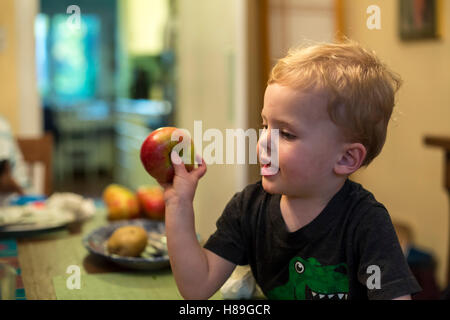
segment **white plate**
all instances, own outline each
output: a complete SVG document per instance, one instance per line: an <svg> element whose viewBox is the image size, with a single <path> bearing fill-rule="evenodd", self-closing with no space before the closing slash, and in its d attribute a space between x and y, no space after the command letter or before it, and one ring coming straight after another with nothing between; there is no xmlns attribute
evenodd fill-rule
<svg viewBox="0 0 450 320"><path fill-rule="evenodd" d="M53 208L44 207L40 208L31 206L13 206L9 207L0 208L0 235L19 232L40 231L49 230L65 226L75 221L76 217L72 212Z"/></svg>

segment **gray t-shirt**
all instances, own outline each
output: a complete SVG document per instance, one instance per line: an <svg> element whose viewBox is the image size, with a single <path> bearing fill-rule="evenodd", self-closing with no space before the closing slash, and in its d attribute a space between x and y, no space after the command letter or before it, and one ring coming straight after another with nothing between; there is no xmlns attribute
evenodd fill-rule
<svg viewBox="0 0 450 320"><path fill-rule="evenodd" d="M422 291L411 272L402 251L389 215L385 207L375 199L373 195L357 183L347 180L342 188L329 202L325 208L312 222L296 231L289 232L281 215L280 204L281 195L273 195L265 192L260 181L235 194L218 220L216 232L209 238L204 247L235 264L242 265L249 265L258 284L268 299L391 299Z"/></svg>

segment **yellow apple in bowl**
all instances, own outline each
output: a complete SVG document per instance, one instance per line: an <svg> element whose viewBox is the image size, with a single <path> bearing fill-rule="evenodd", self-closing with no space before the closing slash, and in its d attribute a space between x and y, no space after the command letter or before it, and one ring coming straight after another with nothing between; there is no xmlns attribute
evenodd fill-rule
<svg viewBox="0 0 450 320"><path fill-rule="evenodd" d="M103 199L107 208L108 212L108 219L113 220L127 219L131 219L139 217L140 213L139 203L136 195L130 190L123 186L115 184L111 184L104 190L103 195Z"/></svg>

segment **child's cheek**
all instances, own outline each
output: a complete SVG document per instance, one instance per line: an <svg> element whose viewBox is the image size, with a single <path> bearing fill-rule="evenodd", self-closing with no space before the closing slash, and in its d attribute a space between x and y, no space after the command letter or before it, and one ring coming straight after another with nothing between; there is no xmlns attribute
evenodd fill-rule
<svg viewBox="0 0 450 320"><path fill-rule="evenodd" d="M281 170L285 172L285 174L292 175L292 177L297 177L306 169L305 166L304 160L299 153L294 150L287 150L280 145L279 152L279 166Z"/></svg>

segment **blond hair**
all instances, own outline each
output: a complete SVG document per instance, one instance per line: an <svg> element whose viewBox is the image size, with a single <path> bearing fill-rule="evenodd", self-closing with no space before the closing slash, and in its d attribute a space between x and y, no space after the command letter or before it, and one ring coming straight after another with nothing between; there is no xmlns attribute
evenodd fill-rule
<svg viewBox="0 0 450 320"><path fill-rule="evenodd" d="M374 52L365 49L353 41L347 40L343 43L335 44L329 43L312 45L307 47L291 49L286 57L280 59L272 70L268 84L278 84L301 90L322 90L328 95L328 112L332 121L344 130L345 137L353 142L361 142L367 150L367 155L362 165L367 166L381 151L386 139L387 128L395 103L395 95L402 83L401 78L380 61Z"/></svg>

